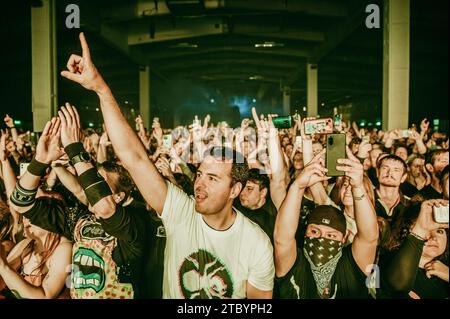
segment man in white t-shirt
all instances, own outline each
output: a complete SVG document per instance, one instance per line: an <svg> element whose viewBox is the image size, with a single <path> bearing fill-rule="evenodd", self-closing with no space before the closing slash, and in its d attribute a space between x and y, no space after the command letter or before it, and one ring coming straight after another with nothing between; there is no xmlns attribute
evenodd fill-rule
<svg viewBox="0 0 450 319"><path fill-rule="evenodd" d="M261 228L232 207L232 200L239 195L247 170L247 166L240 154L226 148L217 147L211 148L198 170L194 187L195 198L189 197L182 190L167 182L167 194L161 217L166 228L167 242L165 254L165 272L163 288L163 298L258 298L271 297L273 286L274 271L272 246L268 237ZM235 160L242 163L232 163L231 155L234 155Z"/></svg>
<svg viewBox="0 0 450 319"><path fill-rule="evenodd" d="M68 70L61 72L62 76L79 84L98 95L107 132L116 153L122 164L129 172L146 201L162 217L167 233L167 242L165 256L165 271L163 289L163 298L272 298L274 271L272 248L269 238L260 228L232 207L233 201L239 194L245 182L248 166L239 154L227 148L212 148L199 168L194 186L195 198L191 198L171 184L165 181L149 158L143 145L121 112L120 108L108 86L92 62L88 45L83 33L79 33L83 56L71 55L67 64Z"/></svg>

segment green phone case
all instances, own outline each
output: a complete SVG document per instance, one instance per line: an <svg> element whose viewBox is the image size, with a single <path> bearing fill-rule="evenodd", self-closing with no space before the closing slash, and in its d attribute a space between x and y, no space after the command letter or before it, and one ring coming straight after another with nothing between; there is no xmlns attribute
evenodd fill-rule
<svg viewBox="0 0 450 319"><path fill-rule="evenodd" d="M327 134L326 155L326 168L328 169L327 176L343 176L344 172L336 170L337 160L338 159L346 158L346 134Z"/></svg>

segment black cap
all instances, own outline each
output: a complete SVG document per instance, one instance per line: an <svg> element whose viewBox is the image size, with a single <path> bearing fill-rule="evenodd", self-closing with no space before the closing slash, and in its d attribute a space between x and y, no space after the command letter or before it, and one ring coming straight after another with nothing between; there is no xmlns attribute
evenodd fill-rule
<svg viewBox="0 0 450 319"><path fill-rule="evenodd" d="M345 236L346 230L346 220L344 214L338 209L332 206L328 205L319 205L310 213L307 221L307 225L311 224L315 224L328 226L335 229L339 231Z"/></svg>

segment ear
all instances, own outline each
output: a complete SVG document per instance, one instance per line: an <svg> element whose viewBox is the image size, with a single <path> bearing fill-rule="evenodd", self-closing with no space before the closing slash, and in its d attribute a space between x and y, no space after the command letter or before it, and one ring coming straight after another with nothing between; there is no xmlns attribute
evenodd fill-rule
<svg viewBox="0 0 450 319"><path fill-rule="evenodd" d="M346 233L343 238L342 243L343 244L347 243L348 238L350 235L350 230L347 230Z"/></svg>
<svg viewBox="0 0 450 319"><path fill-rule="evenodd" d="M265 198L266 198L268 191L268 190L269 189L266 188L262 189L260 193L261 193L260 197L261 196Z"/></svg>
<svg viewBox="0 0 450 319"><path fill-rule="evenodd" d="M232 187L230 194L230 198L233 199L234 199L239 196L240 193L242 189L242 183L240 182L236 182Z"/></svg>
<svg viewBox="0 0 450 319"><path fill-rule="evenodd" d="M401 179L401 183L404 183L408 175L407 172L405 172L402 177Z"/></svg>

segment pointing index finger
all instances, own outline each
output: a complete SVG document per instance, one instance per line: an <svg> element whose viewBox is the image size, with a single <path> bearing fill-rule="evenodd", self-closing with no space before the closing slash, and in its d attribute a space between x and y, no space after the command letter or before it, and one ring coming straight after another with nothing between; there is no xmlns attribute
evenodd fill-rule
<svg viewBox="0 0 450 319"><path fill-rule="evenodd" d="M89 47L86 40L85 36L83 32L81 32L79 36L80 41L82 48L82 54L85 59L90 62L91 60L90 52Z"/></svg>

